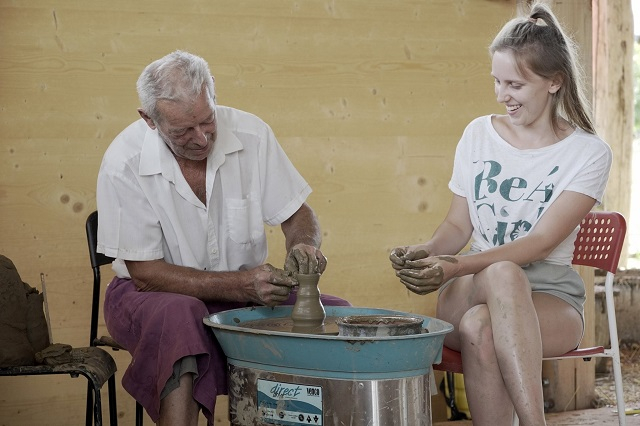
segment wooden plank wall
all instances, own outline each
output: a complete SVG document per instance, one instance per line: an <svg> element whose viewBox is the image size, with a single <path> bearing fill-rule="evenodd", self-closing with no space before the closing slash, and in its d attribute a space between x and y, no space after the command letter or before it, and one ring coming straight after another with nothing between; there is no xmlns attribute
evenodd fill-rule
<svg viewBox="0 0 640 426"><path fill-rule="evenodd" d="M634 132L634 86L639 83L634 81L633 51L634 47L634 26L631 0L599 0L594 2L593 17L594 62L593 71L595 76L594 93L594 107L597 131L612 147L615 159L612 168L603 207L604 209L620 211L626 218L629 227L631 208L632 161ZM627 237L620 266L626 267L629 242Z"/></svg>
<svg viewBox="0 0 640 426"><path fill-rule="evenodd" d="M542 374L545 385L543 389L545 402L552 412L591 408L593 399L595 395L595 362L585 362L581 360L563 360L561 361L544 361ZM578 45L581 63L584 68L586 82L589 88L593 89L592 50L592 9L590 0L583 0L572 2L558 0L551 2L554 11L568 32L574 39ZM594 311L593 268L579 267L578 270L585 281L587 294L587 299L585 303L585 318L587 325L583 341L583 345L590 346L595 345ZM593 97L589 96L589 101L593 103Z"/></svg>
<svg viewBox="0 0 640 426"><path fill-rule="evenodd" d="M447 211L450 194L447 188L455 145L465 125L476 115L502 111L495 101L486 47L501 24L515 12L515 1L428 0L424 1L357 0L340 2L324 0L162 1L62 1L1 0L0 5L0 234L0 252L13 260L25 281L38 286L40 272L46 275L54 340L78 346L87 345L91 275L83 223L95 206L95 182L102 155L114 136L137 117L136 80L144 65L178 48L206 57L216 78L219 103L253 112L270 123L289 156L315 190L309 200L319 216L324 234L323 249L330 264L320 284L322 291L347 298L355 305L433 314L435 296L420 297L405 291L389 267L388 251L396 245L426 240ZM0 425L81 424L85 382L64 377L46 378L1 378L0 395ZM280 229L270 229L271 263L283 265L284 251ZM127 394L118 393L122 424L132 424L133 405ZM117 355L120 378L130 358L125 352Z"/></svg>
<svg viewBox="0 0 640 426"><path fill-rule="evenodd" d="M447 188L455 145L465 125L477 115L504 111L495 101L486 47L498 29L515 12L516 0L356 0L339 2L327 0L247 0L230 2L221 0L109 2L39 0L0 0L0 253L13 259L24 281L39 287L39 273L46 275L54 341L80 346L87 345L91 275L83 223L95 206L95 182L102 154L114 136L138 116L135 82L144 65L176 49L188 50L207 58L216 77L219 103L251 111L269 122L290 157L314 189L309 201L319 215L324 234L323 248L330 264L320 283L321 291L348 298L355 306L379 307L433 315L436 295L420 297L403 290L388 264L388 252L393 246L425 241L445 214L451 196ZM85 381L56 376L48 378L3 378L0 387L0 425L60 425L83 423ZM269 229L270 263L282 265L284 256L280 229ZM133 402L119 389L120 423L133 424ZM130 358L126 353L115 353L120 378ZM226 412L217 415L217 423L226 423Z"/></svg>

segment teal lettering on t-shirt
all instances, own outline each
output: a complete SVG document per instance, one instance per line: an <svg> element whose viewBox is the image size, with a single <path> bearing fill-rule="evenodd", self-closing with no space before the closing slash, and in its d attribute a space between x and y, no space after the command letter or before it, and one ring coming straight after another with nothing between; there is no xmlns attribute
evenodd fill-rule
<svg viewBox="0 0 640 426"><path fill-rule="evenodd" d="M480 231L486 241L491 242L494 246L501 245L508 241L512 241L527 234L532 227L532 223L522 218L513 222L509 221L509 205L519 201L540 203L536 209L536 218L539 218L552 197L555 186L554 182L542 180L530 190L526 191L530 186L526 179L518 176L512 176L501 179L500 174L503 169L501 164L492 160L482 161L482 170L474 177L474 193L475 197L474 204L478 213L479 217L487 217L487 208L491 212L488 216L492 216L496 219L492 237L490 229L481 229ZM490 197L497 192L502 202L499 211L500 219L496 211L496 199ZM558 165L552 167L547 177L552 175L559 171ZM485 210L484 215L480 214L480 210ZM475 162L476 166L481 162Z"/></svg>

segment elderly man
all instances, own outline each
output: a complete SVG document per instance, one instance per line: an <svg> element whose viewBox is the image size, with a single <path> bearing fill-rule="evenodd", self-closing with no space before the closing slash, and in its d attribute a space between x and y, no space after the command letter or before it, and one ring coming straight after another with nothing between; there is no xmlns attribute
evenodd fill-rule
<svg viewBox="0 0 640 426"><path fill-rule="evenodd" d="M148 65L138 79L137 86L141 107L138 111L141 117L117 136L105 153L98 177L97 200L99 214L98 251L117 259L113 265L116 276L107 289L104 312L107 327L112 336L132 354L132 361L123 377L123 387L144 406L155 423L171 425L197 425L200 408L211 423L217 394L226 394L226 364L224 356L212 333L202 322L202 318L214 312L257 304L270 306L295 303L295 294L290 291L296 283L290 272L324 272L327 260L320 250L321 234L316 215L305 201L312 190L286 156L268 125L254 115L236 109L216 105L214 82L207 64L202 58L178 50ZM272 226L280 225L286 240L287 257L284 270L265 263L267 251L264 223ZM321 296L325 305L349 305L344 300L329 296Z"/></svg>

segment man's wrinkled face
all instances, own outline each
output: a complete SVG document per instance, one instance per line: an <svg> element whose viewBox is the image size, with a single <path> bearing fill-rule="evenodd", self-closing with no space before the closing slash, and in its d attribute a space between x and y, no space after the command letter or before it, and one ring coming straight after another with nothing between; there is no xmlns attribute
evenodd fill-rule
<svg viewBox="0 0 640 426"><path fill-rule="evenodd" d="M158 101L157 109L161 118L155 124L160 136L177 158L197 161L205 159L211 151L217 136L217 125L215 105L205 89L193 103L187 104L179 102L162 100Z"/></svg>

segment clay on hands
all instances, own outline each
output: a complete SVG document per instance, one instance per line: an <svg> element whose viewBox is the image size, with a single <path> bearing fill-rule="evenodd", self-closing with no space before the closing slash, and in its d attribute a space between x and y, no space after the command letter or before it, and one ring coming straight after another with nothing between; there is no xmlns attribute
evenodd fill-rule
<svg viewBox="0 0 640 426"><path fill-rule="evenodd" d="M444 281L444 268L438 263L442 262L455 263L459 262L452 256L437 256L428 259L408 260L405 262L406 268L398 270L396 274L404 285L411 291L417 294L424 295L432 292L438 290Z"/></svg>
<svg viewBox="0 0 640 426"><path fill-rule="evenodd" d="M267 306L275 306L287 300L293 286L297 285L297 282L290 272L277 268L268 263L259 267L259 270L269 273L267 277L259 278L257 282L265 282L271 285L266 287L261 286L262 290L256 287L261 303Z"/></svg>
<svg viewBox="0 0 640 426"><path fill-rule="evenodd" d="M285 261L284 270L293 274L308 274L321 273L325 270L327 261L326 257L322 254L320 250L315 248L315 247L303 244L296 244L289 252Z"/></svg>
<svg viewBox="0 0 640 426"><path fill-rule="evenodd" d="M422 259L429 257L430 255L427 251L423 249L412 251L409 247L405 246L406 247L398 247L392 250L389 257L391 262L394 269L398 270L406 268L406 262L408 261Z"/></svg>
<svg viewBox="0 0 640 426"><path fill-rule="evenodd" d="M411 291L417 294L422 295L428 294L439 289L442 284L444 273L442 267L438 265L427 266L422 269L400 269L396 274L400 279L401 283Z"/></svg>

